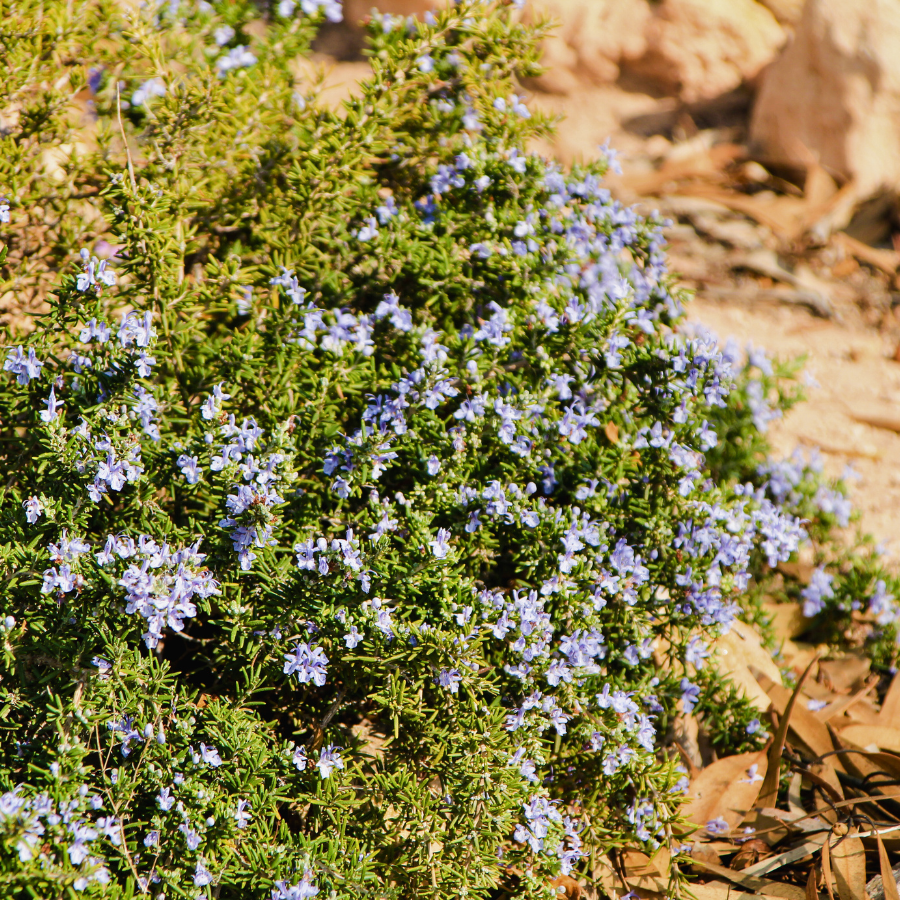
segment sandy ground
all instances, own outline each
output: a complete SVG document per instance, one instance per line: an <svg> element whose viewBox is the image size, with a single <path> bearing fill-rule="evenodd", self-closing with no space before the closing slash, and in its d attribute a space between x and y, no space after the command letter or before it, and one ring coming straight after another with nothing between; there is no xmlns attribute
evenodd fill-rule
<svg viewBox="0 0 900 900"><path fill-rule="evenodd" d="M770 429L775 452L787 456L798 447L808 450L819 447L828 474L841 475L848 463L859 477L849 479L852 500L862 513L860 527L885 544L886 553L900 560L900 394L900 364L890 359L893 349L875 329L840 324L820 319L803 310L764 303L745 308L711 300L699 294L691 305L689 315L725 339L731 335L742 343L751 342L782 358L807 357L806 370L819 385L808 387L808 399Z"/></svg>

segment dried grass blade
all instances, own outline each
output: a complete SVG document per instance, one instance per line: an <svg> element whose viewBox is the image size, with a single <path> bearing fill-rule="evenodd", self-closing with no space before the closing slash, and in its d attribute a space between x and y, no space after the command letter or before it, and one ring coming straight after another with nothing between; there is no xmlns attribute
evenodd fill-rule
<svg viewBox="0 0 900 900"><path fill-rule="evenodd" d="M757 800L757 807L774 807L776 803L780 772L780 763L792 711L803 684L813 667L818 661L818 655L809 664L799 679L789 699L782 716L772 744L769 750L767 772Z"/></svg>

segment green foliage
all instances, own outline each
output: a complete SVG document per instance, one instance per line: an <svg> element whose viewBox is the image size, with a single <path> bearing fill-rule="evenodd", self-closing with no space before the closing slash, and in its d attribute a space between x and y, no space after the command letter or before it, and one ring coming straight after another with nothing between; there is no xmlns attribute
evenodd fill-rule
<svg viewBox="0 0 900 900"><path fill-rule="evenodd" d="M681 775L666 737L677 716L699 713L721 752L760 746L751 707L704 661L708 642L805 542L801 519L847 592L854 592L890 665L896 608L860 556L836 556L837 493L803 465L790 475L766 461L765 421L791 399L790 376L685 332L658 225L613 202L600 184L606 161L565 174L525 149L548 125L515 95L515 79L536 72L535 36L504 3L464 2L423 24L380 19L370 27L372 75L337 113L294 76L329 5L175 4L131 14L120 3L23 1L0 7L3 62L0 192L8 199L0 289L19 304L0 389L0 451L7 475L0 501L0 578L4 579L0 700L0 878L9 896L302 897L550 897L559 872L592 880L596 855L627 845L670 846L677 861ZM782 583L787 600L802 586Z"/></svg>

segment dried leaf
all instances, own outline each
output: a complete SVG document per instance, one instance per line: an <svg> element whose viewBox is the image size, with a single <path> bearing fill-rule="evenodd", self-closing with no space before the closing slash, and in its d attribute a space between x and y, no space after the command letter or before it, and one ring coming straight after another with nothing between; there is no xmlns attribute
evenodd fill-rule
<svg viewBox="0 0 900 900"><path fill-rule="evenodd" d="M885 900L900 900L900 890L898 890L897 884L893 877L892 869L884 843L880 833L879 832L876 836L878 847L880 869L883 882Z"/></svg>
<svg viewBox="0 0 900 900"><path fill-rule="evenodd" d="M723 758L706 767L691 784L684 813L688 821L703 828L711 820L721 817L725 819L732 830L738 828L749 810L753 807L758 797L762 780L754 780L749 774L750 767L757 766L755 774L765 777L767 764L766 753L762 751Z"/></svg>
<svg viewBox="0 0 900 900"><path fill-rule="evenodd" d="M597 855L591 873L594 880L599 882L603 888L606 895L614 900L627 893L627 886L623 883L612 862L607 855Z"/></svg>
<svg viewBox="0 0 900 900"><path fill-rule="evenodd" d="M817 885L817 878L815 866L811 866L809 872L807 879L805 893L805 900L819 900Z"/></svg>
<svg viewBox="0 0 900 900"><path fill-rule="evenodd" d="M816 834L801 844L758 863L744 870L745 874L754 875L764 875L812 854L819 850L825 843L825 834Z"/></svg>
<svg viewBox="0 0 900 900"><path fill-rule="evenodd" d="M617 425L612 422L608 422L604 428L605 437L613 444L617 444L619 440L619 433Z"/></svg>
<svg viewBox="0 0 900 900"><path fill-rule="evenodd" d="M751 892L736 890L730 885L724 882L713 881L705 884L690 884L690 892L699 900L757 900L765 896Z"/></svg>
<svg viewBox="0 0 900 900"><path fill-rule="evenodd" d="M761 860L771 856L772 852L768 844L762 839L757 838L743 841L737 854L733 857L730 864L732 869L739 871L745 869Z"/></svg>
<svg viewBox="0 0 900 900"><path fill-rule="evenodd" d="M865 724L854 724L840 729L840 736L844 739L864 748L876 746L883 751L891 751L900 754L900 729L884 726Z"/></svg>
<svg viewBox="0 0 900 900"><path fill-rule="evenodd" d="M873 753L867 752L848 740L846 736L831 729L836 749L853 751L840 754L844 765L848 773L867 780L869 794L877 797L879 792L886 797L900 796L900 785L884 784L880 783L896 776L900 771L900 759L889 754Z"/></svg>
<svg viewBox="0 0 900 900"><path fill-rule="evenodd" d="M701 867L749 890L757 893L780 897L786 900L805 900L804 891L796 886L749 875L744 872L740 872L712 863L703 862Z"/></svg>
<svg viewBox="0 0 900 900"><path fill-rule="evenodd" d="M803 634L810 627L810 620L803 616L801 603L779 603L777 604L764 604L763 610L770 619L770 623L776 638L779 643L785 640L789 640Z"/></svg>
<svg viewBox="0 0 900 900"><path fill-rule="evenodd" d="M840 716L861 700L877 686L878 678L874 676L865 686L855 693L847 697L840 697L836 699L823 709L814 714L821 721L826 722L832 719Z"/></svg>
<svg viewBox="0 0 900 900"><path fill-rule="evenodd" d="M829 684L839 693L847 693L860 687L871 670L871 660L867 657L848 655L837 659L824 660L819 662L819 680Z"/></svg>
<svg viewBox="0 0 900 900"><path fill-rule="evenodd" d="M865 850L862 841L856 836L854 831L842 837L840 841L832 845L831 850L832 864L840 900L865 900L866 869Z"/></svg>
<svg viewBox="0 0 900 900"><path fill-rule="evenodd" d="M879 269L889 275L895 274L900 266L900 255L896 251L874 248L844 233L840 232L834 236L834 240L848 252L864 263Z"/></svg>
<svg viewBox="0 0 900 900"><path fill-rule="evenodd" d="M897 673L894 677L889 687L879 714L880 724L888 726L894 723L900 722L900 673Z"/></svg>

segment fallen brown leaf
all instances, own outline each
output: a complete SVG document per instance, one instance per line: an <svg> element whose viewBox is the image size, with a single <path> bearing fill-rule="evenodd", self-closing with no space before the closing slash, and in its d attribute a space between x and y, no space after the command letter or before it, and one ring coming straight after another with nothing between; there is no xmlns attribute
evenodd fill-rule
<svg viewBox="0 0 900 900"><path fill-rule="evenodd" d="M760 860L772 855L769 845L763 839L751 839L742 843L739 851L731 860L731 868L737 871L744 869L756 863Z"/></svg>
<svg viewBox="0 0 900 900"><path fill-rule="evenodd" d="M846 826L842 826L845 833L831 847L832 864L840 900L865 900L866 870L865 850L861 840L856 836L855 832L846 833ZM834 831L837 835L838 828Z"/></svg>
<svg viewBox="0 0 900 900"><path fill-rule="evenodd" d="M754 781L748 773L752 766L757 766L755 773L759 776L765 777L767 764L766 750L723 758L706 767L691 784L683 813L688 821L702 828L710 821L722 817L733 831L738 828L749 810L753 807L759 794L762 778Z"/></svg>
<svg viewBox="0 0 900 900"><path fill-rule="evenodd" d="M848 655L838 659L822 660L819 664L819 680L831 685L832 689L840 693L847 693L857 688L863 683L871 668L871 660L863 656Z"/></svg>
<svg viewBox="0 0 900 900"><path fill-rule="evenodd" d="M879 832L876 837L878 848L880 868L883 884L884 894L885 900L900 900L900 891L894 879L890 862L888 856L881 834Z"/></svg>
<svg viewBox="0 0 900 900"><path fill-rule="evenodd" d="M873 745L884 751L891 751L895 753L900 753L900 728L866 724L854 724L839 729L841 737L865 749Z"/></svg>
<svg viewBox="0 0 900 900"><path fill-rule="evenodd" d="M769 618L773 631L778 642L792 639L802 634L809 628L810 622L803 614L801 605L797 603L774 603L764 604L763 610Z"/></svg>
<svg viewBox="0 0 900 900"><path fill-rule="evenodd" d="M835 699L827 706L814 714L820 721L827 722L840 716L871 692L877 686L878 680L876 676L853 695L846 697L840 697Z"/></svg>
<svg viewBox="0 0 900 900"><path fill-rule="evenodd" d="M888 726L900 722L900 672L894 676L887 692L879 714L880 724Z"/></svg>
<svg viewBox="0 0 900 900"><path fill-rule="evenodd" d="M756 875L763 875L776 870L784 866L797 861L820 850L825 842L825 834L817 834L811 836L801 844L760 862L744 870L745 874Z"/></svg>
<svg viewBox="0 0 900 900"><path fill-rule="evenodd" d="M730 885L724 882L713 881L705 884L690 884L690 892L699 900L756 900L767 895L746 891L736 890Z"/></svg>
<svg viewBox="0 0 900 900"><path fill-rule="evenodd" d="M786 900L805 900L805 894L803 890L793 885L748 875L744 872L735 871L714 863L702 862L702 868L756 893L780 897Z"/></svg>

